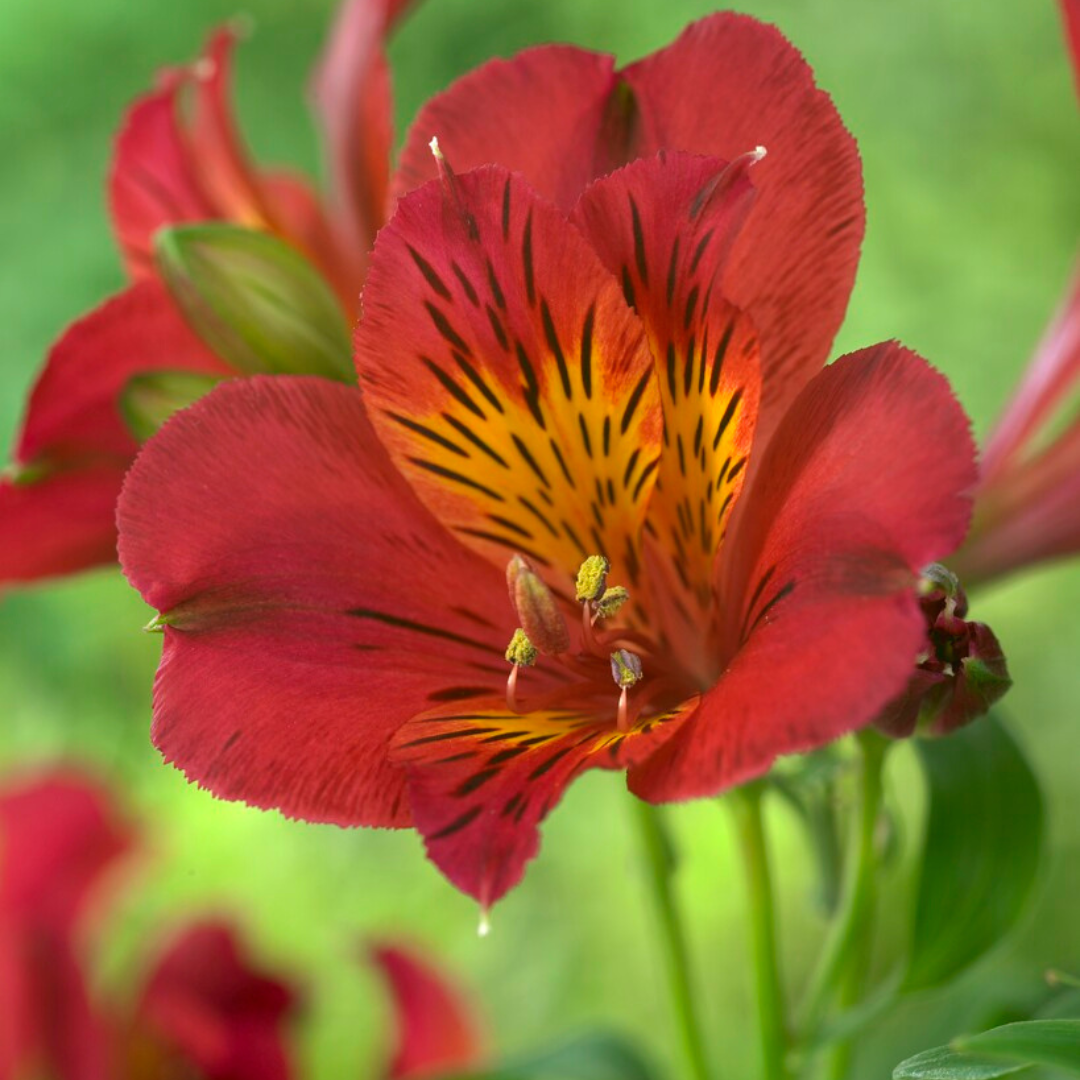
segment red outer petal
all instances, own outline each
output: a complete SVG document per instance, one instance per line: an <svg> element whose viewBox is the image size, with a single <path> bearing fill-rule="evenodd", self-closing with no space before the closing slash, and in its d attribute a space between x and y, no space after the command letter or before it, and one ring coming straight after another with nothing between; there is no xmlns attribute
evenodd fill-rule
<svg viewBox="0 0 1080 1080"><path fill-rule="evenodd" d="M253 968L232 927L223 923L204 923L189 927L169 948L153 970L136 1011L136 1024L159 1043L171 1059L174 1054L209 1080L286 1080L293 1075L283 1027L297 1004L293 990L278 979Z"/></svg>
<svg viewBox="0 0 1080 1080"><path fill-rule="evenodd" d="M493 60L457 80L448 90L431 98L419 112L408 133L393 183L394 194L403 195L437 174L428 143L434 135L454 168L461 173L493 162L522 173L536 190L569 211L587 183L627 160L615 153L600 154L608 124L609 103L616 86L613 58L567 46L546 46L528 50L509 60Z"/></svg>
<svg viewBox="0 0 1080 1080"><path fill-rule="evenodd" d="M1073 68L1074 78L1078 95L1080 95L1080 0L1060 0L1062 16L1064 21L1067 41Z"/></svg>
<svg viewBox="0 0 1080 1080"><path fill-rule="evenodd" d="M384 50L384 40L405 6L402 0L349 0L341 6L313 82L313 95L323 129L338 221L345 244L364 263L388 209L389 163L393 142L390 74Z"/></svg>
<svg viewBox="0 0 1080 1080"><path fill-rule="evenodd" d="M763 423L770 431L784 407L825 361L844 316L857 266L865 224L861 168L855 142L842 123L829 96L815 86L811 67L777 29L740 14L721 13L692 24L672 45L626 69L623 75L639 103L637 153L670 146L729 159L762 145L769 152L752 173L758 196L736 241L724 282L724 294L750 314L763 342Z"/></svg>
<svg viewBox="0 0 1080 1080"><path fill-rule="evenodd" d="M103 875L130 846L132 837L128 828L118 820L105 792L77 773L59 770L10 784L0 796L0 909L6 917L66 931L73 926Z"/></svg>
<svg viewBox="0 0 1080 1080"><path fill-rule="evenodd" d="M627 307L616 282L581 235L552 204L539 199L523 180L495 166L427 185L403 198L392 222L380 234L363 298L364 315L356 335L356 363L375 427L398 467L443 523L502 566L518 550L544 569L553 588L563 592L582 559L595 551L609 556L617 576L632 562L660 444L662 423L652 361L641 324Z"/></svg>
<svg viewBox="0 0 1080 1080"><path fill-rule="evenodd" d="M577 775L591 768L619 769L640 762L672 736L697 704L693 700L680 712L657 717L623 734L616 731L613 718L618 695L613 689L607 696L608 716L603 720L594 700L520 714L508 711L504 699L484 699L446 707L413 718L395 737L393 759L409 766L409 797L416 826L423 835L428 855L454 885L475 898L485 911L521 879L526 863L539 852L539 826Z"/></svg>
<svg viewBox="0 0 1080 1080"><path fill-rule="evenodd" d="M188 776L220 796L279 809L291 816L343 824L402 825L409 823L402 773L386 761L387 743L399 725L433 701L458 699L503 685L508 606L503 576L457 544L417 501L374 438L358 391L322 380L276 377L229 382L171 420L143 451L129 475L119 505L121 561L129 578L149 603L168 614L164 654L155 687L154 741Z"/></svg>
<svg viewBox="0 0 1080 1080"><path fill-rule="evenodd" d="M183 73L171 72L165 75L159 88L137 101L127 115L117 141L108 181L110 210L118 243L133 277L145 277L154 274L153 235L159 228L181 222L213 219L221 215L201 177L177 118L179 94L188 80Z"/></svg>
<svg viewBox="0 0 1080 1080"><path fill-rule="evenodd" d="M0 1076L7 1078L54 1076L69 1080L111 1080L117 1075L111 1060L111 1033L104 1019L92 1009L84 976L72 940L62 932L6 922L0 912Z"/></svg>
<svg viewBox="0 0 1080 1080"><path fill-rule="evenodd" d="M76 950L76 924L100 890L103 877L130 846L131 832L117 818L105 792L77 773L60 769L10 782L0 795L0 1017L0 1076L24 1076L39 1070L74 1080L105 1080L110 1075L108 1034L100 1017L92 1011Z"/></svg>
<svg viewBox="0 0 1080 1080"><path fill-rule="evenodd" d="M235 30L219 29L211 38L201 59L190 67L165 72L155 90L138 100L127 115L117 141L109 178L109 199L115 233L133 278L154 276L153 236L161 228L182 223L220 219L273 232L297 246L323 269L350 311L361 281L347 244L337 246L316 195L300 180L259 172L249 160L233 118L230 101L231 54L238 38ZM183 104L190 104L190 119L184 116Z"/></svg>
<svg viewBox="0 0 1080 1080"><path fill-rule="evenodd" d="M539 191L568 208L589 178L602 175L624 162L662 149L683 150L731 160L763 144L769 155L753 173L759 196L733 253L724 294L751 315L762 337L766 378L765 423L770 431L784 406L825 361L844 314L854 278L864 227L861 169L855 144L827 95L815 87L812 70L779 31L746 16L720 12L694 23L671 45L613 76L607 58L567 48L532 50L510 61L495 61L458 81L421 111L403 150L397 191L405 190L433 174L433 164L425 158L427 140L437 134L449 158L459 170L492 161L522 172Z"/></svg>
<svg viewBox="0 0 1080 1080"><path fill-rule="evenodd" d="M1078 264L1065 297L1046 330L1016 391L987 441L981 460L981 482L984 490L993 488L1010 469L1016 468L1026 449L1080 381L1080 266Z"/></svg>
<svg viewBox="0 0 1080 1080"><path fill-rule="evenodd" d="M371 959L380 969L392 998L397 1032L395 1049L384 1075L386 1080L407 1080L481 1066L484 1060L483 1047L474 1018L459 990L425 960L396 945L382 944L373 946L370 951Z"/></svg>
<svg viewBox="0 0 1080 1080"><path fill-rule="evenodd" d="M161 285L148 281L134 285L73 324L52 349L30 397L14 456L17 465L31 474L25 482L0 481L0 580L21 581L80 569L115 559L115 504L122 478L138 447L121 419L117 398L132 375L159 369L228 374L229 370L186 327ZM29 479L40 469L41 479Z"/></svg>
<svg viewBox="0 0 1080 1080"><path fill-rule="evenodd" d="M766 771L776 755L811 749L869 722L905 686L924 638L924 623L913 589L919 567L950 554L964 534L970 514L969 490L975 481L974 449L964 416L943 379L916 356L893 342L851 355L822 371L796 400L766 451L758 478L722 558L721 609L726 613L727 661L715 687L703 697L700 711L656 756L631 773L632 790L654 802L708 795Z"/></svg>

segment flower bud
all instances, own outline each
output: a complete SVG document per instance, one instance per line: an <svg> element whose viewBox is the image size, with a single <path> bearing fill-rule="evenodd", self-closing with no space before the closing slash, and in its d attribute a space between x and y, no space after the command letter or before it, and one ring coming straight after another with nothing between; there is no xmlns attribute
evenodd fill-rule
<svg viewBox="0 0 1080 1080"><path fill-rule="evenodd" d="M159 271L190 325L220 357L245 374L280 373L315 374L347 381L355 379L349 330L338 301L322 277L297 250L269 234L224 223L208 223L167 228L155 235L155 250Z"/></svg>
<svg viewBox="0 0 1080 1080"><path fill-rule="evenodd" d="M132 376L125 385L119 399L120 410L131 434L140 442L144 442L154 435L174 413L193 403L212 389L221 381L220 377L188 371L153 371Z"/></svg>
<svg viewBox="0 0 1080 1080"><path fill-rule="evenodd" d="M521 627L539 652L548 655L554 655L568 651L570 647L570 638L566 623L553 593L524 558L516 554L507 565L506 575L510 599L516 610Z"/></svg>
<svg viewBox="0 0 1080 1080"><path fill-rule="evenodd" d="M935 563L925 570L921 589L920 603L927 627L927 647L904 691L885 708L874 723L877 728L891 737L907 737L917 732L932 735L945 735L984 715L1012 686L1005 657L996 636L986 624L966 620L967 599L957 577L943 567Z"/></svg>

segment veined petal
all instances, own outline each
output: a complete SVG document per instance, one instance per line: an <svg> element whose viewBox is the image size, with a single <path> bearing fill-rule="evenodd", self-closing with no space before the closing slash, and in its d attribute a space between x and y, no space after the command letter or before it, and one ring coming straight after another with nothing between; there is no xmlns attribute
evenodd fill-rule
<svg viewBox="0 0 1080 1080"><path fill-rule="evenodd" d="M845 128L829 96L815 85L812 69L777 29L747 16L726 12L706 17L687 28L674 43L626 69L622 74L636 101L637 154L671 147L731 160L759 145L768 153L753 172L757 196L736 239L722 283L723 294L750 315L761 339L763 384L762 423L770 432L787 404L824 363L845 313L857 266L865 224L861 167L855 141Z"/></svg>
<svg viewBox="0 0 1080 1080"><path fill-rule="evenodd" d="M461 993L427 962L396 945L380 944L370 948L371 958L381 971L391 995L396 1026L396 1044L385 1073L385 1080L405 1080L479 1066L485 1058L477 1024Z"/></svg>
<svg viewBox="0 0 1080 1080"><path fill-rule="evenodd" d="M392 457L423 500L464 541L504 566L511 552L521 551L547 572L552 587L564 594L567 578L588 554L605 553L623 576L632 563L660 443L662 422L652 362L641 324L627 307L617 285L582 236L554 206L539 199L521 179L493 166L429 184L402 199L393 221L380 233L363 298L364 316L357 332L357 366L374 425Z"/></svg>
<svg viewBox="0 0 1080 1080"><path fill-rule="evenodd" d="M919 567L948 555L963 537L970 514L970 491L975 479L974 450L966 420L944 380L916 356L893 342L853 354L824 369L802 392L776 432L721 561L721 595L726 647L722 674L697 713L656 756L631 773L632 790L654 802L708 795L766 771L777 754L809 750L869 722L905 685L925 635L914 588Z"/></svg>
<svg viewBox="0 0 1080 1080"><path fill-rule="evenodd" d="M314 378L260 377L227 383L173 419L148 443L129 475L119 505L121 561L128 578L163 615L166 645L155 686L154 741L166 758L215 794L306 819L348 824L401 825L409 823L402 772L386 761L388 741L401 722L434 703L489 692L506 682L507 601L503 574L464 549L431 517L387 458L371 428L358 390Z"/></svg>
<svg viewBox="0 0 1080 1080"><path fill-rule="evenodd" d="M15 474L0 481L0 580L23 581L76 570L115 559L115 504L122 478L138 447L121 416L119 400L128 381L137 374L158 370L180 370L227 376L229 371L188 329L160 284L148 280L130 287L70 326L52 350L31 394L14 454Z"/></svg>
<svg viewBox="0 0 1080 1080"><path fill-rule="evenodd" d="M626 161L626 155L618 152L625 124L611 102L617 86L613 58L569 46L551 45L526 50L509 60L492 60L454 82L449 89L431 98L420 110L408 133L393 182L393 194L402 195L437 175L428 145L435 136L451 162L462 173L493 162L523 174L535 190L569 211L586 184ZM609 131L612 147L608 155L602 153Z"/></svg>
<svg viewBox="0 0 1080 1080"><path fill-rule="evenodd" d="M460 79L423 109L407 138L395 190L402 191L435 174L424 147L437 134L451 159L463 169L493 161L524 174L539 192L569 209L589 179L606 174L623 163L667 148L732 160L761 144L769 153L753 177L759 194L732 254L722 291L735 304L748 312L761 337L765 378L764 423L770 432L786 404L825 361L844 314L854 278L865 222L860 164L855 144L827 95L816 87L810 66L778 30L747 16L721 12L694 23L671 45L615 74L609 58L569 48L530 50L509 61L495 61Z"/></svg>
<svg viewBox="0 0 1080 1080"><path fill-rule="evenodd" d="M753 198L747 173L750 157L730 166L718 160L675 154L641 159L588 187L573 214L645 323L657 370L664 416L664 443L656 486L648 508L646 547L650 583L649 612L673 641L708 649L707 628L713 604L714 562L744 480L760 398L759 344L750 320L722 297L718 288L727 255ZM690 668L700 666L686 656Z"/></svg>
<svg viewBox="0 0 1080 1080"><path fill-rule="evenodd" d="M255 968L230 925L220 922L204 922L188 927L172 942L153 968L136 1010L135 1022L142 1038L153 1040L170 1062L178 1059L201 1075L232 1080L286 1080L294 1074L286 1039L286 1023L297 1004L296 995L284 982Z"/></svg>
<svg viewBox="0 0 1080 1080"><path fill-rule="evenodd" d="M429 857L455 886L475 898L485 911L521 879L526 864L539 851L539 824L558 802L567 786L580 773L591 768L620 769L640 762L667 740L691 713L697 701L686 704L679 712L658 716L624 733L613 725L617 693L613 691L609 718L601 719L590 705L541 709L521 714L508 710L505 703L495 698L444 707L415 717L395 735L393 759L407 768L409 797L415 825L424 837Z"/></svg>

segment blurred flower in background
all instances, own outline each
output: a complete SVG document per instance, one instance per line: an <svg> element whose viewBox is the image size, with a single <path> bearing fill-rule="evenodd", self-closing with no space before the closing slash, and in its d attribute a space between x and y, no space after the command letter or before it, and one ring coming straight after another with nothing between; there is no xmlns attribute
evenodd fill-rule
<svg viewBox="0 0 1080 1080"><path fill-rule="evenodd" d="M287 1026L296 1014L297 995L285 982L259 970L250 960L234 926L218 921L199 921L149 944L148 969L140 990L115 1001L101 999L93 977L91 941L106 914L107 892L126 885L119 864L134 848L134 836L105 791L74 770L60 768L30 777L7 779L0 794L0 1076L14 1080L43 1074L61 1080L137 1080L197 1075L210 1080L283 1080L292 1075Z"/></svg>

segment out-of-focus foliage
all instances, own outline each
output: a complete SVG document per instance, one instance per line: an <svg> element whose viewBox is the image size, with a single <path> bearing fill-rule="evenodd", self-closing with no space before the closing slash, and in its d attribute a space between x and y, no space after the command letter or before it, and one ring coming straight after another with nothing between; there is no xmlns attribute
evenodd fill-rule
<svg viewBox="0 0 1080 1080"><path fill-rule="evenodd" d="M416 836L310 827L209 799L160 762L145 737L158 640L139 633L148 613L114 572L0 598L0 765L63 754L90 759L128 791L133 811L145 816L155 853L151 887L128 907L101 959L106 983L130 985L130 963L165 917L208 906L243 916L267 959L310 972L311 990L303 1052L311 1076L359 1076L375 1057L386 1021L376 984L354 961L360 930L404 932L439 950L483 998L500 1049L510 1056L594 1025L636 1033L660 1063L670 1063L675 1043L630 814L617 777L596 775L577 785L545 830L545 851L524 885L499 908L491 937L475 938L476 911L424 862ZM746 0L741 9L778 23L804 51L862 145L870 221L864 259L849 318L836 349L897 336L947 372L982 434L1004 401L1064 287L1080 232L1076 171L1080 124L1054 6L925 0L873 5L854 0ZM65 0L0 0L0 234L6 271L0 297L0 438L11 439L25 392L48 345L70 319L120 285L121 271L104 212L104 172L121 112L161 65L193 58L210 27L234 11L226 0L191 0L181 5ZM972 615L995 626L1016 684L1007 701L1011 726L1046 790L1050 869L1021 935L944 992L917 998L877 1024L855 1074L885 1075L899 1059L1040 1001L1039 971L1050 965L1080 967L1075 898L1080 885L1080 793L1077 789L1076 657L1080 651L1080 566L1031 573L972 599ZM564 39L631 58L659 46L712 6L701 0L547 0L429 0L409 18L393 45L400 129L425 97L476 62L541 40ZM751 1075L754 1060L741 890L724 819L701 803L672 814L684 855L679 864L714 1053L729 1076ZM244 0L254 30L238 58L240 112L262 159L314 168L317 156L301 92L330 16L330 0ZM813 856L791 813L775 800L783 934L792 986L803 983L821 927ZM914 756L906 748L894 754L889 783L908 830L917 833L921 802ZM877 960L882 970L895 964L905 943L907 905L898 903L890 923L893 947ZM900 863L885 888L909 889L912 866Z"/></svg>

